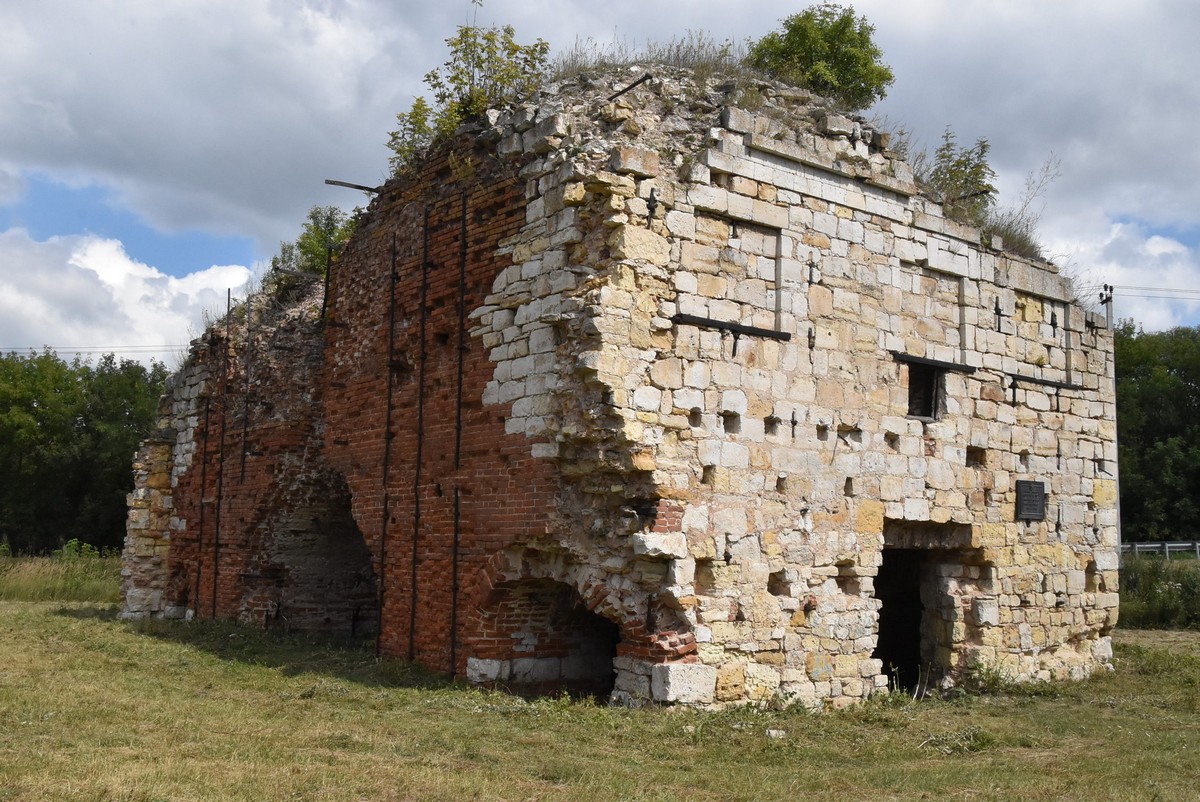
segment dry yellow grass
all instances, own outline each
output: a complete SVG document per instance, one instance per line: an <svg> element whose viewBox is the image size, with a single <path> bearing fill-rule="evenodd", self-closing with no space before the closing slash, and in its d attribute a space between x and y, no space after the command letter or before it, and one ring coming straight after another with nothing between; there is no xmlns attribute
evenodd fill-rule
<svg viewBox="0 0 1200 802"><path fill-rule="evenodd" d="M1172 636L1167 650L1143 641L1122 648L1119 671L1068 687L916 703L896 699L838 713L812 715L799 711L685 711L612 709L558 700L531 702L454 686L399 664L374 661L369 648L341 647L210 624L128 624L116 621L109 607L0 601L0 800L47 801L255 800L778 800L818 796L839 799L1103 800L1196 798L1194 755L1200 747L1200 636Z"/></svg>
<svg viewBox="0 0 1200 802"><path fill-rule="evenodd" d="M85 556L68 558L36 557L15 557L0 556L0 600L47 601L85 601L115 604L119 599L120 557Z"/></svg>

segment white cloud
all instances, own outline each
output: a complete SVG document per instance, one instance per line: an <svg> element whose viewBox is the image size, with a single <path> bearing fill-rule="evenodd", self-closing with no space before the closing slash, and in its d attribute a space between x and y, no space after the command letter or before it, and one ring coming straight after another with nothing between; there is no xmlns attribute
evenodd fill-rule
<svg viewBox="0 0 1200 802"><path fill-rule="evenodd" d="M189 340L202 330L205 315L224 310L226 288L243 291L251 272L244 266L214 266L177 278L129 258L120 242L89 236L54 237L42 242L32 238L21 228L0 232L0 345L4 350L55 347L64 358L71 358L73 349L98 349L141 360L158 359L172 366L183 353Z"/></svg>
<svg viewBox="0 0 1200 802"><path fill-rule="evenodd" d="M1089 303L1095 303L1103 284L1115 285L1114 314L1117 319L1131 318L1148 331L1200 323L1200 253L1175 239L1149 232L1141 225L1130 223L1108 223L1097 215L1096 225L1087 227L1088 236L1074 240L1062 239L1052 240L1049 247L1064 258L1067 272L1074 276L1078 290ZM1173 289L1191 292L1166 292Z"/></svg>
<svg viewBox="0 0 1200 802"><path fill-rule="evenodd" d="M25 182L18 170L10 168L4 164L0 164L0 207L15 203L21 198L25 191Z"/></svg>

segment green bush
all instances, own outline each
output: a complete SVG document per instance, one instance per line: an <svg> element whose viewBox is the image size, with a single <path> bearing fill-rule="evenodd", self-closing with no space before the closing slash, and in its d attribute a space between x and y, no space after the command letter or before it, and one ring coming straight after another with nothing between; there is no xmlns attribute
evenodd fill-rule
<svg viewBox="0 0 1200 802"><path fill-rule="evenodd" d="M852 9L825 2L783 19L783 30L768 34L753 44L748 55L748 64L782 81L806 88L840 103L849 111L865 109L883 97L895 78L891 69L882 62L882 53L871 37L875 29Z"/></svg>
<svg viewBox="0 0 1200 802"><path fill-rule="evenodd" d="M1126 556L1123 562L1120 578L1121 605L1120 620L1122 625L1129 628L1170 629L1200 628L1200 562L1193 560L1171 560L1150 556Z"/></svg>

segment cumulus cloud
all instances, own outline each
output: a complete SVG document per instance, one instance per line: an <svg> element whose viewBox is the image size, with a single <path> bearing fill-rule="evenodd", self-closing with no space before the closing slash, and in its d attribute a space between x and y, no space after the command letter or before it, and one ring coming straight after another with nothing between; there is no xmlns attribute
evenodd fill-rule
<svg viewBox="0 0 1200 802"><path fill-rule="evenodd" d="M130 258L120 242L89 236L54 237L44 241L33 240L22 228L0 232L0 347L5 350L53 347L65 358L71 358L78 349L85 354L99 350L141 360L157 359L173 366L186 349L187 342L202 330L206 315L224 311L227 287L243 292L251 272L244 266L214 266L175 278Z"/></svg>

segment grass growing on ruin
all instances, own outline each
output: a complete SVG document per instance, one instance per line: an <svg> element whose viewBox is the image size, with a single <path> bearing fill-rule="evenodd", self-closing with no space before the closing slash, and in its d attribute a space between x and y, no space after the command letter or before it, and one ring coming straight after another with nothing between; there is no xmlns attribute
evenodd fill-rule
<svg viewBox="0 0 1200 802"><path fill-rule="evenodd" d="M0 554L0 600L37 601L64 601L114 603L119 601L120 557L81 549L77 546L73 549L69 545L49 557L13 557Z"/></svg>
<svg viewBox="0 0 1200 802"><path fill-rule="evenodd" d="M0 800L362 800L771 800L819 795L839 799L1176 799L1194 794L1194 757L1200 746L1200 634L1139 632L1118 650L1118 671L1085 683L923 703L897 698L842 712L814 715L798 711L685 711L612 709L562 700L529 701L458 687L402 665L374 660L369 647L337 646L208 623L124 623L108 607L0 601Z"/></svg>
<svg viewBox="0 0 1200 802"><path fill-rule="evenodd" d="M721 41L702 31L688 31L685 35L662 42L648 40L642 43L616 38L608 42L600 42L592 38L576 39L572 46L562 49L552 60L549 66L550 76L555 79L573 78L581 75L634 65L656 65L685 68L695 71L700 77L717 74L729 77L762 77L761 73L746 65L747 43L728 40Z"/></svg>

